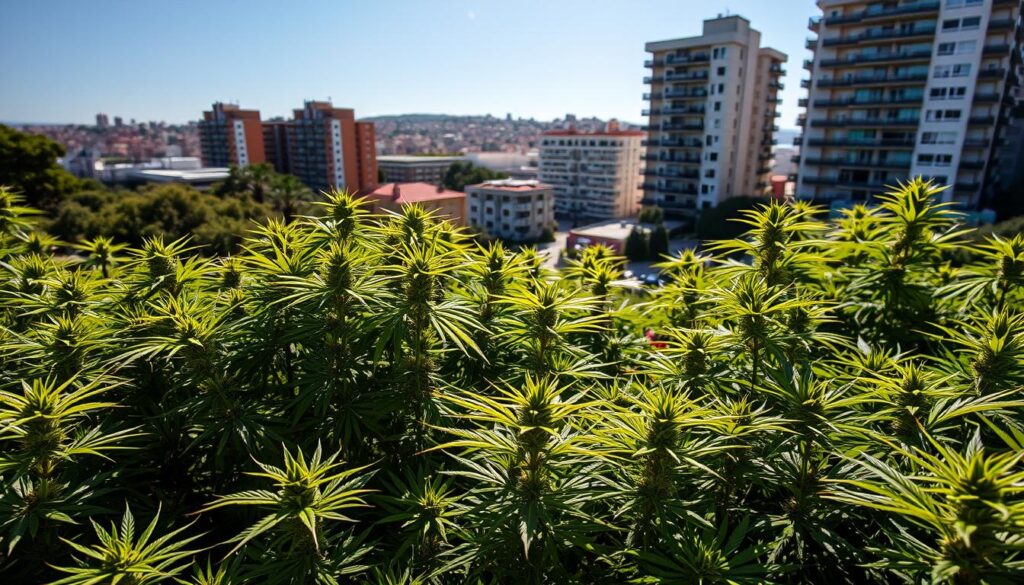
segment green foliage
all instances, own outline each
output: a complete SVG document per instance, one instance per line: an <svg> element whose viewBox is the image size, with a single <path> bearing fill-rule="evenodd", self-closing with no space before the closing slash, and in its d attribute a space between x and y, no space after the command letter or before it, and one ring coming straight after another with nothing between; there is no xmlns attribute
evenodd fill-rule
<svg viewBox="0 0 1024 585"><path fill-rule="evenodd" d="M159 236L174 239L189 237L207 253L226 254L236 252L246 232L250 229L255 221L264 221L274 213L271 205L259 203L245 194L223 198L180 184L142 186L136 191L91 190L75 193L62 202L57 209L50 229L63 240L72 241L105 237L133 246L139 246L148 238ZM293 191L287 212L293 217L300 199Z"/></svg>
<svg viewBox="0 0 1024 585"><path fill-rule="evenodd" d="M1018 583L1024 578L1024 239L993 237L976 244L934 186L916 180L828 224L815 206L775 201L738 214L747 232L700 255L688 249L657 264L667 284L644 291L622 277L625 260L601 245L585 249L560 272L549 270L536 250L481 244L415 205L385 217L369 214L360 198L337 191L314 203L316 212L255 223L235 255L200 256L194 240L155 236L129 246L104 236L63 244L39 230L29 207L0 188L0 568L11 583L406 583ZM134 517L150 520L140 532Z"/></svg>
<svg viewBox="0 0 1024 585"><path fill-rule="evenodd" d="M724 240L738 238L748 229L735 221L741 217L741 212L753 209L760 204L766 203L763 198L739 196L729 198L719 202L716 207L702 210L698 219L696 227L697 238L703 240Z"/></svg>
<svg viewBox="0 0 1024 585"><path fill-rule="evenodd" d="M648 251L650 259L660 259L669 253L669 237L667 229L663 223L658 223L653 229L649 236Z"/></svg>
<svg viewBox="0 0 1024 585"><path fill-rule="evenodd" d="M443 179L443 184L445 188L457 191L464 191L466 186L480 183L489 180L509 178L507 174L474 165L468 161L456 161L450 165Z"/></svg>
<svg viewBox="0 0 1024 585"><path fill-rule="evenodd" d="M664 221L664 214L662 209L658 205L652 206L644 206L641 210L638 216L638 222L646 224L662 224Z"/></svg>
<svg viewBox="0 0 1024 585"><path fill-rule="evenodd" d="M624 247L624 253L627 258L633 261L640 261L645 260L650 256L648 235L645 230L637 226L634 226L627 237Z"/></svg>
<svg viewBox="0 0 1024 585"><path fill-rule="evenodd" d="M66 171L57 163L57 159L65 154L61 145L43 136L25 133L0 124L0 186L5 186L24 197L28 205L47 210L52 210L66 197L89 183L78 179Z"/></svg>

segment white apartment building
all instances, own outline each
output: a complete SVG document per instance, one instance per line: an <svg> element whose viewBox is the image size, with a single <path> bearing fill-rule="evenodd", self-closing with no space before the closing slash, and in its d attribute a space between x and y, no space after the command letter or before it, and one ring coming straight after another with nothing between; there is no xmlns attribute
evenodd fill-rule
<svg viewBox="0 0 1024 585"><path fill-rule="evenodd" d="M466 187L468 225L486 236L511 241L532 241L540 238L545 229L553 228L555 221L554 215L555 195L553 187L535 180L500 179L488 181Z"/></svg>
<svg viewBox="0 0 1024 585"><path fill-rule="evenodd" d="M773 49L760 48L760 33L750 27L750 22L738 15L704 20L702 36L647 43L646 50L654 57L645 64L653 73L644 81L652 87L644 99L649 101L649 109L643 112L649 119L643 203L661 206L667 215L690 216L729 197L744 195L762 195L768 192L778 104L786 55Z"/></svg>
<svg viewBox="0 0 1024 585"><path fill-rule="evenodd" d="M540 144L538 177L543 182L552 186L555 194L555 211L558 215L571 218L606 219L630 217L638 212L642 195L641 176L644 132L621 130L616 122L611 121L602 132L582 132L574 129L549 131L542 136Z"/></svg>
<svg viewBox="0 0 1024 585"><path fill-rule="evenodd" d="M1001 146L1003 127L1016 96L1020 48L1018 40L1021 0L817 0L823 15L810 21L810 29L818 34L807 42L815 57L804 64L811 74L804 84L810 95L800 103L807 108L799 123L805 128L800 143L797 196L842 204L864 201L902 180L920 175L950 187L943 196L970 208L980 205Z"/></svg>

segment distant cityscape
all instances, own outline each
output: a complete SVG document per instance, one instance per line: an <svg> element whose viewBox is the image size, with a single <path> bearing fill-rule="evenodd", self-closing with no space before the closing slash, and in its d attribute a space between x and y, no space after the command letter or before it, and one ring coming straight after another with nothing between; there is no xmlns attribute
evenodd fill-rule
<svg viewBox="0 0 1024 585"><path fill-rule="evenodd" d="M231 168L266 163L279 173L294 174L313 191L339 187L370 195L386 183L439 185L451 165L459 161L485 167L515 180L537 181L535 185L503 184L475 196L536 190L545 197L543 220L531 216L530 233L546 227L549 209L559 218L605 220L635 217L643 207L657 207L667 217L689 223L703 211L735 197L801 196L840 210L917 175L951 187L943 196L969 211L983 211L1024 177L1024 115L1018 106L1022 76L1019 0L887 1L818 0L823 15L810 19L807 47L814 55L802 63L810 76L800 84L808 90L795 131L780 130L779 96L788 55L761 45L761 33L740 15L726 15L704 21L702 35L647 43L644 125L572 116L546 121L518 117L421 114L357 118L354 111L322 101L307 101L288 118L261 119L260 110L218 102L196 123L172 125L97 115L95 125L25 126L66 146L65 166L76 174L118 183L118 169L133 180L181 180L202 188ZM515 232L494 207L461 212L460 219L475 218L481 231ZM438 200L429 188L389 189L387 197L412 201L414 192Z"/></svg>

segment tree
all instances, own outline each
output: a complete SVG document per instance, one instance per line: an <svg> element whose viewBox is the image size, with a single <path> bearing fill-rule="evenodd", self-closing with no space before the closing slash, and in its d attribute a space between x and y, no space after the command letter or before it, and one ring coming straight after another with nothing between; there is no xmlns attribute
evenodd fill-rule
<svg viewBox="0 0 1024 585"><path fill-rule="evenodd" d="M649 257L648 238L645 230L638 226L634 226L627 237L624 247L624 253L626 257L633 261L640 261L645 260Z"/></svg>
<svg viewBox="0 0 1024 585"><path fill-rule="evenodd" d="M0 124L0 185L6 186L23 195L28 205L48 211L53 210L65 197L91 183L77 179L57 164L57 159L65 154L64 147L44 136L21 132Z"/></svg>
<svg viewBox="0 0 1024 585"><path fill-rule="evenodd" d="M463 191L467 185L477 184L489 180L509 178L507 174L474 165L470 162L466 161L456 161L450 165L445 175L443 182L446 188L457 191Z"/></svg>
<svg viewBox="0 0 1024 585"><path fill-rule="evenodd" d="M663 210L659 206L656 205L652 206L646 206L642 208L637 219L640 223L651 224L661 224L664 220Z"/></svg>
<svg viewBox="0 0 1024 585"><path fill-rule="evenodd" d="M311 201L313 197L312 192L296 177L292 175L276 175L271 183L270 194L270 202L274 210L282 214L285 224L290 223L297 213L305 212L307 202Z"/></svg>
<svg viewBox="0 0 1024 585"><path fill-rule="evenodd" d="M763 198L741 196L726 199L720 202L716 207L702 210L697 222L697 237L702 240L714 240L735 238L744 233L748 228L743 224L734 220L741 219L743 211L753 209L758 205L767 201Z"/></svg>
<svg viewBox="0 0 1024 585"><path fill-rule="evenodd" d="M666 228L663 223L659 223L653 230L650 235L649 244L649 257L652 259L662 259L660 258L669 254L669 236Z"/></svg>

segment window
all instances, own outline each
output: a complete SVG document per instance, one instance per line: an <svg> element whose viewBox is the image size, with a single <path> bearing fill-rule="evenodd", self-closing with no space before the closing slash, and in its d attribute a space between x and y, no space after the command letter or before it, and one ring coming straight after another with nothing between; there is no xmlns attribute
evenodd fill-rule
<svg viewBox="0 0 1024 585"><path fill-rule="evenodd" d="M960 30L972 30L980 28L980 17L976 16L974 17L970 17L964 18L961 22Z"/></svg>
<svg viewBox="0 0 1024 585"><path fill-rule="evenodd" d="M921 144L953 144L956 140L956 133L952 132L923 132L921 138Z"/></svg>
<svg viewBox="0 0 1024 585"><path fill-rule="evenodd" d="M961 110L928 110L926 116L926 121L953 121L961 119Z"/></svg>
<svg viewBox="0 0 1024 585"><path fill-rule="evenodd" d="M929 98L931 100L943 100L947 99L954 100L960 100L964 99L966 92L966 87L962 86L955 86L953 87L938 87L930 89Z"/></svg>
<svg viewBox="0 0 1024 585"><path fill-rule="evenodd" d="M946 78L950 77L951 71L952 69L950 65L936 65L933 72L933 77L938 78Z"/></svg>
<svg viewBox="0 0 1024 585"><path fill-rule="evenodd" d="M924 166L929 166L933 165L934 161L935 155L931 154L919 154L917 158L917 164Z"/></svg>
<svg viewBox="0 0 1024 585"><path fill-rule="evenodd" d="M917 158L917 163L922 166L927 166L948 167L952 165L952 155L948 154L919 154Z"/></svg>
<svg viewBox="0 0 1024 585"><path fill-rule="evenodd" d="M719 49L717 48L713 48L712 54L712 58L714 59L718 59L719 57Z"/></svg>
<svg viewBox="0 0 1024 585"><path fill-rule="evenodd" d="M721 127L721 120L719 119L714 119L713 122L713 128L716 129L720 129Z"/></svg>
<svg viewBox="0 0 1024 585"><path fill-rule="evenodd" d="M720 94L724 94L724 84L719 84L718 87L718 93Z"/></svg>
<svg viewBox="0 0 1024 585"><path fill-rule="evenodd" d="M952 66L952 77L965 77L970 75L971 65L969 64L958 64Z"/></svg>
<svg viewBox="0 0 1024 585"><path fill-rule="evenodd" d="M956 54L961 55L967 54L971 54L975 52L977 43L973 39L968 41L961 41L956 44Z"/></svg>
<svg viewBox="0 0 1024 585"><path fill-rule="evenodd" d="M720 101L715 101L714 104L714 111L717 112L721 111L722 102Z"/></svg>
<svg viewBox="0 0 1024 585"><path fill-rule="evenodd" d="M718 159L718 153L714 152L710 152L708 156L708 160L711 161L717 161Z"/></svg>
<svg viewBox="0 0 1024 585"><path fill-rule="evenodd" d="M943 167L947 167L951 166L952 162L952 155L948 154L940 154L935 156L935 166Z"/></svg>
<svg viewBox="0 0 1024 585"><path fill-rule="evenodd" d="M705 184L701 185L701 193L704 194L708 194L709 192L709 186Z"/></svg>
<svg viewBox="0 0 1024 585"><path fill-rule="evenodd" d="M943 21L942 30L947 31L957 30L960 25L960 19L948 19Z"/></svg>
<svg viewBox="0 0 1024 585"><path fill-rule="evenodd" d="M982 4L984 0L947 0L946 7L949 9L961 8L967 6L974 6Z"/></svg>
<svg viewBox="0 0 1024 585"><path fill-rule="evenodd" d="M717 70L717 75L722 76L724 76L726 73L726 68L724 67L718 67Z"/></svg>
<svg viewBox="0 0 1024 585"><path fill-rule="evenodd" d="M946 43L939 43L937 50L937 55L943 56L946 55L953 55L956 47L956 43L948 42Z"/></svg>
<svg viewBox="0 0 1024 585"><path fill-rule="evenodd" d="M715 169L708 169L705 173L705 178L715 178L715 173L716 175Z"/></svg>

